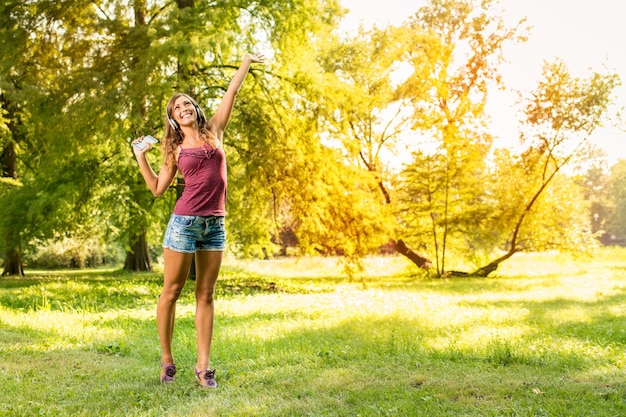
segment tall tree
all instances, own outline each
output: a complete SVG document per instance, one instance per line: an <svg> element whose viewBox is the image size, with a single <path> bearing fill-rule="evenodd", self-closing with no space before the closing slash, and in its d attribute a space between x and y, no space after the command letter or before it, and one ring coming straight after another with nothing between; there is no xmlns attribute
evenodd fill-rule
<svg viewBox="0 0 626 417"><path fill-rule="evenodd" d="M501 263L518 252L543 249L548 245L559 247L583 247L590 241L588 210L582 211L585 215L584 228L575 222L576 211L563 209L577 197L564 193L558 202L553 200L552 204L546 204L546 200L563 176L565 168L587 155L586 145L588 138L605 120L614 89L620 84L618 75L594 73L587 78L572 77L563 61L544 64L543 77L537 87L525 101L525 119L520 139L526 149L519 156L505 160L507 176L502 176L501 181L506 181L507 187L511 187L511 177L515 181L513 186L517 192L517 197L512 199L510 193L499 203L509 207L504 218L509 227L501 230L498 236L499 246L504 252L490 262L474 271L472 275L485 276L496 270ZM546 207L558 210L557 221L548 221L554 216L549 216Z"/></svg>
<svg viewBox="0 0 626 417"><path fill-rule="evenodd" d="M152 267L148 246L147 231L149 224L147 216L138 217L130 215L134 220L134 224L130 226L129 247L127 247L124 269L130 271L151 271ZM148 49L150 45L150 39L146 36L147 10L145 0L134 0L132 4L134 20L128 26L132 25L131 30L136 31L138 44ZM144 94L137 94L129 98L132 106L130 110L133 114L135 122L134 131L144 131L147 120L147 104L148 96ZM134 190L133 200L143 204L148 204L149 197L142 186L144 182L135 175L136 186ZM129 58L132 68L141 67L143 59L144 49L140 48L133 48L129 53ZM193 7L193 2L189 6L178 1L178 8ZM141 82L141 80L134 78L128 82ZM135 90L134 86L130 88Z"/></svg>
<svg viewBox="0 0 626 417"><path fill-rule="evenodd" d="M432 0L409 21L405 33L405 56L415 71L401 87L402 95L412 102L414 127L430 140L414 153L415 159L405 170L402 191L406 199L399 212L407 242L425 249L435 259L436 273L441 276L447 272L446 260L449 251L459 253L466 250L467 240L458 237L477 229L476 219L484 209L480 200L485 193L487 158L491 149L492 139L486 128L487 119L484 111L490 85L499 82L498 67L502 60L502 48L505 43L521 40L521 22L512 27L507 27L502 18L495 12L491 1L478 2L462 0ZM420 211L412 210L411 202L418 200ZM425 177L417 182L417 177Z"/></svg>
<svg viewBox="0 0 626 417"><path fill-rule="evenodd" d="M71 233L78 228L112 239L127 240L129 236L145 234L146 240L158 236L176 195L155 202L139 180L128 142L137 135L149 133L158 137L164 122L164 104L175 89L192 93L209 112L226 89L227 83L243 51L261 47L281 51L276 57L276 76L252 77L252 82L246 84L247 94L257 94L253 101L243 91L226 138L232 184L247 182L243 199L229 199L229 213L236 213L228 228L240 231L238 243L269 241L267 229L262 236L247 225L265 222L275 202L294 198L303 188L279 188L290 181L281 176L288 170L273 169L272 176L254 176L269 167L289 166L299 176L290 184L305 183L306 154L299 160L290 159L287 150L298 147L299 139L290 127L310 124L309 113L303 118L292 117L293 97L307 97L307 86L302 81L310 70L310 41L336 24L334 17L342 13L336 1L246 1L238 4L183 1L171 2L125 2L112 0L103 2L55 1L37 3L11 2L4 17L2 37L10 39L20 33L22 42L15 50L33 53L10 65L4 62L3 74L28 74L33 87L41 95L13 95L28 104L30 116L27 132L35 139L44 138L31 154L16 152L32 172L12 202L8 224L27 240L40 235L51 237ZM28 214L19 217L20 205ZM159 160L158 150L150 157ZM313 144L307 150L318 150Z"/></svg>
<svg viewBox="0 0 626 417"><path fill-rule="evenodd" d="M241 124L242 136L226 142L237 149L237 172L232 174L236 184L228 199L243 208L230 216L240 227L235 231L246 252L263 256L276 244L280 253L286 253L291 245L302 253L344 254L349 272L358 270L358 259L383 243L381 230L385 228L383 212L379 210L379 200L372 192L378 187L372 178L344 163L344 157L336 150L328 148L327 136L320 134L322 120L327 114L328 97L339 95L319 64L312 59L323 45L318 38L317 42L309 41L295 51L277 56L268 80L268 102L257 100L246 100L237 107L244 113L233 122ZM250 212L259 210L259 215L254 223L249 222ZM323 35L331 26L321 26L318 35L323 41Z"/></svg>
<svg viewBox="0 0 626 417"><path fill-rule="evenodd" d="M53 114L52 110L58 102L51 98L50 91L59 85L59 75L75 67L81 52L79 44L68 42L66 37L74 32L75 26L61 27L56 17L68 13L74 15L74 21L82 20L81 6L72 1L63 4L14 1L5 1L0 8L0 35L3 59L0 65L0 97L5 130L1 138L3 177L20 178L21 186L4 195L4 214L0 228L4 236L5 274L21 275L23 271L21 255L24 233L29 216L24 214L29 208L29 204L24 204L20 196L31 195L26 185L31 184L42 158L50 148L47 135L48 123L45 130L38 130L37 125L47 116ZM68 54L61 52L64 47Z"/></svg>
<svg viewBox="0 0 626 417"><path fill-rule="evenodd" d="M0 111L4 112L4 108L8 108L6 119L2 118L2 154L0 154L0 165L2 172L1 178L15 180L11 182L3 181L3 187L2 198L10 198L10 191L15 191L14 186L20 184L15 181L17 178L17 166L16 143L20 141L23 134L20 120L16 115L4 94L0 94ZM4 245L0 245L4 250L5 254L3 275L12 275L23 276L24 274L22 263L22 247L19 232L9 224L5 224L0 230L4 230Z"/></svg>
<svg viewBox="0 0 626 417"><path fill-rule="evenodd" d="M390 161L383 158L383 154L393 155L397 153L398 142L409 129L410 120L407 106L400 96L393 75L397 71L403 51L399 46L393 29L374 29L366 31L361 28L356 36L347 40L335 39L323 53L320 58L329 86L328 93L321 97L326 112L322 128L328 129L329 139L338 142L349 161L371 173L378 184L379 190L385 204L391 204L391 197L388 189L390 170L387 165Z"/></svg>

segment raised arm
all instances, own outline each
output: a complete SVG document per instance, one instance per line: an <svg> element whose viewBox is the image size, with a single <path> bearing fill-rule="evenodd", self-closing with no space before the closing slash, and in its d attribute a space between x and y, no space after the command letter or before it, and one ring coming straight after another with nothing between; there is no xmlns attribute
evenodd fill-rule
<svg viewBox="0 0 626 417"><path fill-rule="evenodd" d="M252 54L246 53L240 66L231 80L227 90L216 112L211 120L211 124L220 141L222 139L222 135L228 124L236 96L242 86L250 67L251 63L262 63L264 60L264 56L258 53Z"/></svg>

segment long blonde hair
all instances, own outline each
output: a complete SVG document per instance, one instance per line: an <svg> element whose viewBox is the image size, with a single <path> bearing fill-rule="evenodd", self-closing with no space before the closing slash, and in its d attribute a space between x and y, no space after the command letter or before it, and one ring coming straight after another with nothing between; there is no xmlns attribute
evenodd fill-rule
<svg viewBox="0 0 626 417"><path fill-rule="evenodd" d="M183 141L184 135L180 127L174 128L179 125L173 120L173 109L175 101L180 97L183 96L189 99L196 109L198 121L198 128L202 139L205 143L214 148L219 148L221 143L214 133L210 129L210 125L202 109L200 108L195 99L186 94L180 93L176 93L170 99L166 107L165 122L165 134L162 143L162 150L164 157L164 164L167 166L172 166L176 164L175 157L177 148Z"/></svg>

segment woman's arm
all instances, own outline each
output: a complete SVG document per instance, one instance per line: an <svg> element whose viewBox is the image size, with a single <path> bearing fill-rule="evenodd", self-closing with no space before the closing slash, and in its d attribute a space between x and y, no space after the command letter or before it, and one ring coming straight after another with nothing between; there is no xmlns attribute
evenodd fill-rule
<svg viewBox="0 0 626 417"><path fill-rule="evenodd" d="M149 145L141 150L134 147L133 148L135 156L139 165L140 170L145 181L153 195L156 197L162 196L168 189L176 173L176 166L170 167L163 165L158 175L154 171L147 160L146 156L147 152L151 149L151 145ZM133 142L141 141L141 138L139 138Z"/></svg>
<svg viewBox="0 0 626 417"><path fill-rule="evenodd" d="M240 66L230 82L227 90L216 112L211 120L211 124L217 135L220 140L225 129L229 121L236 96L243 84L251 64L254 63L262 63L264 60L264 56L258 53L252 54L246 53Z"/></svg>

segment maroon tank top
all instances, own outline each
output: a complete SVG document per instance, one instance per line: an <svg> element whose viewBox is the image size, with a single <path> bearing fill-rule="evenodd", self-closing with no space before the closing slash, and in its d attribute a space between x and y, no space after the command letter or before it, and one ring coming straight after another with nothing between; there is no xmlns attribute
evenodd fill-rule
<svg viewBox="0 0 626 417"><path fill-rule="evenodd" d="M195 216L225 216L225 211L227 180L227 174L225 154L222 148L213 149L207 145L197 148L181 148L178 161L178 167L182 173L185 180L185 186L181 196L176 203L173 214Z"/></svg>

